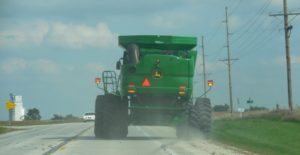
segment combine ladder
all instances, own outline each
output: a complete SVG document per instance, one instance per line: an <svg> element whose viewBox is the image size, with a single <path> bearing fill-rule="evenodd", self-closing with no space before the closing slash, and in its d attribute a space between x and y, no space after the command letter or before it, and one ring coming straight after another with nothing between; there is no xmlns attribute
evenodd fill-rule
<svg viewBox="0 0 300 155"><path fill-rule="evenodd" d="M102 75L103 81L104 90L105 94L111 93L116 94L117 94L118 89L118 85L117 76L115 72L113 71L103 71Z"/></svg>

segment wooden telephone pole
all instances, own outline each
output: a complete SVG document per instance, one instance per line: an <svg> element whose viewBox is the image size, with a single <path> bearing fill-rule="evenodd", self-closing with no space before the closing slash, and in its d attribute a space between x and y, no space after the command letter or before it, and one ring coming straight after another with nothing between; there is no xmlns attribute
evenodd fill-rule
<svg viewBox="0 0 300 155"><path fill-rule="evenodd" d="M227 62L228 68L228 78L229 94L230 109L231 115L233 112L233 102L232 87L231 70L232 61L235 60L239 60L237 59L233 59L231 58L230 49L230 44L229 37L230 33L229 33L228 16L228 7L226 7L225 10L226 20L225 18L226 28L227 43L226 48L227 46L227 59L218 60L221 61Z"/></svg>
<svg viewBox="0 0 300 155"><path fill-rule="evenodd" d="M203 82L204 88L204 97L206 97L206 90L207 92L206 83L206 73L205 62L205 58L204 43L204 37L202 36L201 40L202 38L202 55L203 69L203 80L204 84Z"/></svg>
<svg viewBox="0 0 300 155"><path fill-rule="evenodd" d="M287 0L283 0L283 14L270 14L270 16L284 16L284 21L285 39L285 43L286 55L287 71L287 75L288 93L288 102L289 108L292 113L293 109L293 104L292 87L292 83L291 66L290 48L290 33L292 29L292 27L293 26L289 25L289 21L288 19L289 15L300 15L300 13L288 13L287 2Z"/></svg>

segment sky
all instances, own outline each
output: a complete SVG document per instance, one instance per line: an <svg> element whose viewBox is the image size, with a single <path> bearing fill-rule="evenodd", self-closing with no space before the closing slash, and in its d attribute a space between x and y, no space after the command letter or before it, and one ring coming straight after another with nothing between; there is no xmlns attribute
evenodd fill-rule
<svg viewBox="0 0 300 155"><path fill-rule="evenodd" d="M194 80L195 89L194 98L203 94L202 53L201 36L205 37L204 42L207 78L214 80L214 85L208 95L211 99L212 105L229 104L227 64L219 60L227 58L225 16L225 7L228 6L231 57L239 59L232 62L232 76L233 96L235 108L249 106L245 102L250 98L254 100L253 106L263 106L272 109L277 104L287 109L287 85L283 17L272 17L268 14L277 13L282 13L282 0L159 0L144 1L136 0L31 0L21 1L17 0L0 0L0 120L8 120L8 113L5 109L5 103L9 98L9 93L23 96L23 103L26 109L38 108L43 119L49 119L55 114L63 115L72 114L79 117L86 112L94 111L94 104L96 96L103 93L95 86L94 77L101 75L102 70L114 70L116 62L122 55L123 48L119 47L117 37L121 35L173 35L198 37L198 54L196 72ZM300 106L300 43L300 16L289 16L290 23L293 27L290 37L292 64L293 98L295 107ZM300 0L288 0L289 12L300 12Z"/></svg>

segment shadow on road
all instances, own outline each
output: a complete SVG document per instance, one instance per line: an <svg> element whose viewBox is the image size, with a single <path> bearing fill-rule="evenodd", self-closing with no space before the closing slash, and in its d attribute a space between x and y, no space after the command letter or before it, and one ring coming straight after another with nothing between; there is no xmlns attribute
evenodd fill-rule
<svg viewBox="0 0 300 155"><path fill-rule="evenodd" d="M72 137L65 137L59 136L61 137L52 137L40 138L43 140L57 140L66 141L74 137L70 136Z"/></svg>
<svg viewBox="0 0 300 155"><path fill-rule="evenodd" d="M75 139L76 140L121 140L125 141L136 140L155 140L170 139L177 139L173 137L145 137L147 136L143 137L144 136L140 137L128 137L121 139L111 139L97 138L93 136L80 136ZM63 141L70 138L71 137L52 137L50 138L43 138L46 139L61 139Z"/></svg>

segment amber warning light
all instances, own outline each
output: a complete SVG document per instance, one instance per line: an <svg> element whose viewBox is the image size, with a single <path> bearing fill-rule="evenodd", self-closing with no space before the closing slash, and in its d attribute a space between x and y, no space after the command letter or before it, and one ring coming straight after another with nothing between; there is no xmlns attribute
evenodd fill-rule
<svg viewBox="0 0 300 155"><path fill-rule="evenodd" d="M214 85L214 81L212 80L208 80L207 83L209 87L212 87Z"/></svg>
<svg viewBox="0 0 300 155"><path fill-rule="evenodd" d="M95 80L96 85L98 86L101 82L101 78L100 77L96 77Z"/></svg>

